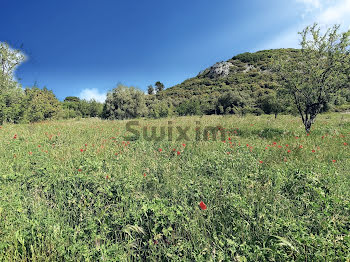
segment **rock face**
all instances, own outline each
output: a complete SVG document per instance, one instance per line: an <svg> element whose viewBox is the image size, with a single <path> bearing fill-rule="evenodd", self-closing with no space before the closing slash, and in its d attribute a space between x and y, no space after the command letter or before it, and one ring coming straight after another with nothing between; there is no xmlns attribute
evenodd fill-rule
<svg viewBox="0 0 350 262"><path fill-rule="evenodd" d="M213 66L201 73L201 74L206 76L210 78L212 78L225 77L229 75L230 71L230 69L233 65L232 63L228 62L218 62Z"/></svg>

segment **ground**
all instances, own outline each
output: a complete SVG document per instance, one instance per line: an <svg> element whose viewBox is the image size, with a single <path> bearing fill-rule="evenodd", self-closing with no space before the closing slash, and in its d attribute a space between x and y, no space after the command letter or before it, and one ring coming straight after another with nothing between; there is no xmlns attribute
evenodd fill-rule
<svg viewBox="0 0 350 262"><path fill-rule="evenodd" d="M294 261L350 261L350 114L325 114L319 116L309 136L305 132L299 117L279 116L276 121L273 116L218 116L186 117L156 120L141 119L137 122L123 121L104 121L95 119L48 122L25 125L4 125L0 129L0 261L143 261ZM166 134L172 129L173 137L166 136L161 142L144 136L143 129L149 131L157 127L158 134L163 126ZM216 142L211 132L203 135L206 127L212 127L219 131ZM127 124L135 131L127 133Z"/></svg>

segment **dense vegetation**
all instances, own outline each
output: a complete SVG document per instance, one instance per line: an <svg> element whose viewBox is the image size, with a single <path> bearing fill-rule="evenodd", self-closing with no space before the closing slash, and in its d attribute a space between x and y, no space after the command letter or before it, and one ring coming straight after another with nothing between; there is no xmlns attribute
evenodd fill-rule
<svg viewBox="0 0 350 262"><path fill-rule="evenodd" d="M266 114L298 114L298 109L292 97L278 93L281 87L286 87L286 82L272 69L276 61L288 60L291 64L303 60L301 49L281 49L260 51L255 53L242 53L224 63L229 67L227 74L219 74L214 71L216 65L203 71L199 75L171 88L165 89L164 85L159 81L155 83L155 87L148 86L148 95L132 87L129 88L121 85L109 92L107 100L104 104L93 101L87 101L74 97L68 97L62 102L58 101L54 94L45 88L41 89L35 86L23 90L13 77L13 70L24 58L17 55L21 53L10 49L2 43L1 56L6 58L10 55L17 57L16 63L12 65L11 70L0 71L0 122L19 123L35 122L50 119L61 119L95 117L102 117L108 119L121 119L147 116L154 118L191 115L231 114L242 115L249 113L257 115ZM336 111L345 111L350 109L350 84L327 96L328 100L323 102L319 112Z"/></svg>
<svg viewBox="0 0 350 262"><path fill-rule="evenodd" d="M185 117L160 120L140 120L139 130L170 125L167 121L172 121L173 126L190 127L189 140L176 141L177 135L174 130L174 141L147 141L143 136L126 141L126 121L102 121L97 119L14 125L5 124L0 129L0 261L234 261L348 261L350 257L350 118L348 114L323 114L316 123L310 135L306 135L301 126L300 119L292 116L282 116L275 120L273 116L219 116ZM226 134L225 141L213 141L213 135L209 133L209 141L195 140L197 128L202 132L205 126L212 126Z"/></svg>

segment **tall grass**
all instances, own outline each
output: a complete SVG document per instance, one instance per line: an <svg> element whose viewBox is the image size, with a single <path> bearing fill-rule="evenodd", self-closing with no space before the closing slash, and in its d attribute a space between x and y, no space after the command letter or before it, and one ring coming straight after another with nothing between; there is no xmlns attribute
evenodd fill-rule
<svg viewBox="0 0 350 262"><path fill-rule="evenodd" d="M319 117L310 135L305 135L300 119L289 116L282 116L275 121L272 116L222 117L217 116L187 117L158 120L139 120L141 130L146 126L169 126L169 120L174 127L174 141L146 141L142 136L126 141L125 137L130 136L125 127L127 121L110 121L92 120L49 122L28 125L5 125L0 128L0 261L239 261L350 261L350 115L326 114ZM196 141L196 121L200 122L201 131L206 126L218 126L227 134L225 141L213 141L211 134L208 141ZM176 126L190 127L189 136L191 141L176 141ZM202 200L207 206L206 210L201 209L199 204Z"/></svg>

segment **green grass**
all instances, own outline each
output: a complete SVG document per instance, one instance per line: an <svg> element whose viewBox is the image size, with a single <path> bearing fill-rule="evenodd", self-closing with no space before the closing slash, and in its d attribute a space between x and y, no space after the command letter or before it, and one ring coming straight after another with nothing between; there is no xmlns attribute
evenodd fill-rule
<svg viewBox="0 0 350 262"><path fill-rule="evenodd" d="M224 117L214 116L173 118L173 126L191 126L189 133L191 141L147 141L141 137L129 142L125 141L127 121L109 121L93 120L50 122L27 125L5 125L0 128L0 261L254 261L350 261L350 144L350 114L328 114L319 116L310 135L306 135L298 117L282 116L276 120L271 116ZM195 121L200 121L202 130L204 126L220 126L228 133L225 141L195 141ZM168 126L169 119L156 120L139 120L141 126ZM207 206L207 210L200 209L199 204L202 200Z"/></svg>

